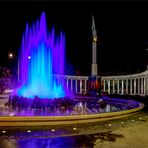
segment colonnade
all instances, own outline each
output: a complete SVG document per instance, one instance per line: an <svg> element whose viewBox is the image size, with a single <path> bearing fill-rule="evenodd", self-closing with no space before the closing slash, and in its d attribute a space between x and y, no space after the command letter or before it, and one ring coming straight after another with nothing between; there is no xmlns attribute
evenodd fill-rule
<svg viewBox="0 0 148 148"><path fill-rule="evenodd" d="M111 76L102 76L101 79L101 86L103 86L103 87L102 91L106 92L109 94L123 94L134 95L138 95L143 96L148 95L148 70L145 71L145 72L129 75ZM60 79L60 77L63 77L62 81L63 80L65 85L67 89L75 93L87 93L88 89L88 76L72 76L68 75L58 76L57 74L57 79Z"/></svg>
<svg viewBox="0 0 148 148"><path fill-rule="evenodd" d="M85 94L87 92L88 84L88 76L77 76L63 75L62 78L63 83L67 89L68 90L72 91L70 92L78 93L83 94L81 93ZM56 76L58 80L59 82L61 78L61 76L57 75Z"/></svg>
<svg viewBox="0 0 148 148"><path fill-rule="evenodd" d="M121 94L138 95L143 96L148 95L148 70L146 71L141 73L129 75L112 76L109 76L101 77L101 81L103 82L101 82L103 85L103 91L108 93L109 94Z"/></svg>

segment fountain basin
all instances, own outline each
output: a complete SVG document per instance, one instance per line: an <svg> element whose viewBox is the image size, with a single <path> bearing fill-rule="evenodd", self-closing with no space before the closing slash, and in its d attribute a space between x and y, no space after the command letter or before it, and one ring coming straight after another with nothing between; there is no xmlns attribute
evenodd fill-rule
<svg viewBox="0 0 148 148"><path fill-rule="evenodd" d="M145 104L139 103L139 107L127 110L120 111L116 112L110 112L97 114L79 115L60 116L0 116L0 126L6 126L4 127L13 126L45 126L62 125L70 125L74 124L91 123L105 121L122 118L125 117L135 114L139 111L143 109Z"/></svg>

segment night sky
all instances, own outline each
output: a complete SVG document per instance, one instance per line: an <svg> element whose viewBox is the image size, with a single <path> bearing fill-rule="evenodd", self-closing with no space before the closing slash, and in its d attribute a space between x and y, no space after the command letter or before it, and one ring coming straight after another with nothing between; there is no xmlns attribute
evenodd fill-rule
<svg viewBox="0 0 148 148"><path fill-rule="evenodd" d="M41 13L44 11L46 14L48 28L49 32L54 24L55 30L58 35L62 29L66 36L66 57L69 64L72 65L74 70L79 72L83 75L90 75L91 65L92 31L91 32L92 15L94 15L98 37L97 55L98 59L98 70L100 75L110 74L114 74L125 73L134 73L140 71L144 71L146 68L146 64L148 61L148 51L145 50L148 48L148 2L142 2L138 1L132 2L115 2L111 1L107 2L95 1L94 2L90 1L65 2L38 1L26 2L13 1L2 2L1 0L0 5L0 66L5 67L10 67L17 64L8 59L9 50L18 55L21 44L22 36L25 30L26 22L30 24L40 18Z"/></svg>

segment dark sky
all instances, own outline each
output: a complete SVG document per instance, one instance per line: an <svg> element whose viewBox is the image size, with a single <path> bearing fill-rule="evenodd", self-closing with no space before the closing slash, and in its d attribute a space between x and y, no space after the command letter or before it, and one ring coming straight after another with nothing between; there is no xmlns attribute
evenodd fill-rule
<svg viewBox="0 0 148 148"><path fill-rule="evenodd" d="M7 56L9 51L11 51L18 55L18 52L21 45L22 35L25 31L26 21L30 24L38 19L43 10L46 14L48 28L50 31L53 24L58 35L61 29L66 35L66 53L67 61L73 65L75 69L80 71L84 75L90 74L91 66L91 55L92 41L91 22L92 24L91 16L94 15L98 37L98 45L97 49L98 65L99 73L102 74L108 72L115 74L119 71L122 72L134 73L138 70L141 71L145 70L148 57L148 52L147 54L146 48L148 48L148 2L132 1L131 2L111 1L107 2L95 1L94 2L90 1L61 2L41 1L35 1L29 2L10 1L2 2L1 0L0 5L0 66L6 67L11 65L12 61L8 60Z"/></svg>

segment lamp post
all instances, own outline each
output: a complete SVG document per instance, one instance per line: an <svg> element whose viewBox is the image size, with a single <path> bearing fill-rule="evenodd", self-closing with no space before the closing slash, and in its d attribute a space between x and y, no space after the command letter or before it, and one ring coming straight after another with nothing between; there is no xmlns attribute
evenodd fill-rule
<svg viewBox="0 0 148 148"><path fill-rule="evenodd" d="M20 65L19 58L18 58L17 67L17 73L18 83L20 80ZM14 59L12 58L16 57L18 56L15 56L13 53L9 53L8 56L10 59Z"/></svg>
<svg viewBox="0 0 148 148"><path fill-rule="evenodd" d="M18 82L19 84L20 78L20 62L19 58L12 53L9 53L8 56L10 59L14 59L12 58L17 57L18 60L17 65L17 70ZM31 60L31 56L28 56L28 60Z"/></svg>

